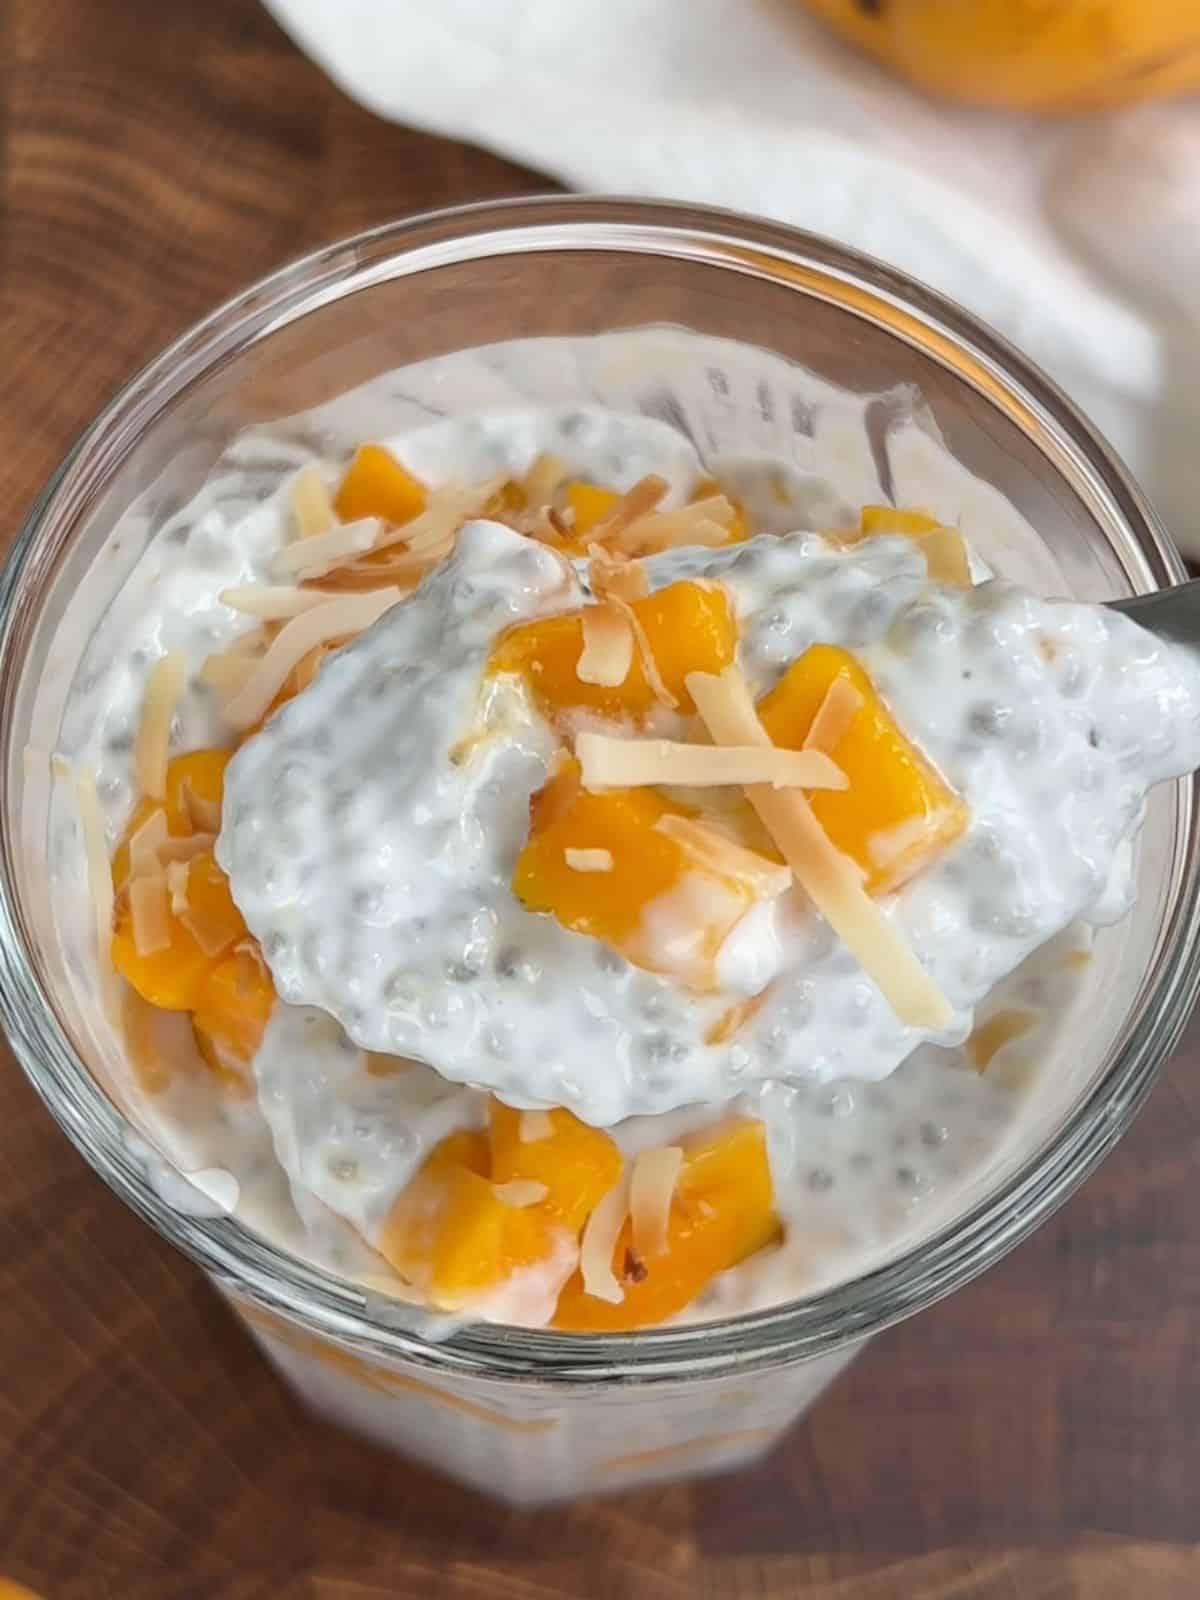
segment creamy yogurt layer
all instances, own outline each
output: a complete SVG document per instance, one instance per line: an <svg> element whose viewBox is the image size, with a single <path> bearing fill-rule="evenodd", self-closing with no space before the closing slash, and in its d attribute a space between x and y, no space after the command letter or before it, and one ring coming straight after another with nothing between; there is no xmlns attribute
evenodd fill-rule
<svg viewBox="0 0 1200 1600"><path fill-rule="evenodd" d="M249 1225L386 1298L521 1325L621 1329L769 1306L861 1272L960 1210L1015 1149L1069 1104L1076 1040L1119 955L1120 931L1102 935L1094 961L1089 927L1122 915L1146 788L1200 761L1200 668L1116 615L993 584L973 548L947 587L920 537L859 537L859 508L882 497L862 402L782 371L741 407L762 437L729 440L731 367L699 371L701 407L653 402L656 418L585 406L515 407L504 361L489 353L466 373L459 357L353 396L279 440L240 441L226 474L170 519L136 565L89 649L64 723L63 752L96 782L115 888L113 955L130 985L127 1041L171 1162L213 1176ZM639 716L548 711L535 689L544 664L498 666L497 641L546 627L600 597L575 517L598 517L653 477L657 516L689 515L703 542L639 561L652 600L690 585L727 608L737 640L731 663L761 708L812 648L845 650L963 816L897 889L871 887L888 927L951 1004L944 1025L907 1025L780 864L759 858L771 882L698 958L692 919L713 915L712 881L684 881L641 905L638 926L615 943L579 930L519 873L585 733L704 742L703 718L659 698ZM465 483L502 485L419 564L428 574L406 600L368 600L379 620L351 643L332 636L233 722L227 708L275 633L321 595L276 588L305 570L294 509L299 470L320 510L355 477L348 451L377 427L381 407L399 433L376 451L392 484L380 503L338 509L355 554L384 534L381 569L351 562L350 593L383 583L416 508ZM969 531L1004 572L1024 548L1032 581L1054 586L1030 529L911 417L886 441L891 485L922 517L879 506L869 520L910 533L937 523ZM597 340L597 369L640 409L639 362ZM492 412L423 424L479 376L497 391ZM538 508L556 461L583 486L566 523ZM704 791L703 826L744 830L738 789ZM602 896L610 851L585 847L566 864ZM168 655L183 691L155 718L147 714ZM265 624L231 604L231 591L286 607ZM677 821L697 797L686 785L653 790ZM553 341L521 352L554 369ZM165 795L147 793L144 775L158 767Z"/></svg>
<svg viewBox="0 0 1200 1600"><path fill-rule="evenodd" d="M532 795L544 782L557 745L548 725L508 682L487 679L487 656L505 626L579 604L577 582L547 550L494 523L467 526L452 558L326 668L315 685L280 711L231 763L218 856L285 1001L325 1010L365 1049L421 1059L447 1079L493 1089L513 1105L563 1105L598 1126L696 1103L720 1105L757 1081L882 1080L925 1039L952 1044L968 1033L974 1008L1002 977L1072 920L1103 915L1148 787L1200 762L1200 678L1192 661L1118 614L1065 602L1046 602L997 581L962 590L930 585L922 557L907 539L873 539L839 550L815 534L760 538L728 550L667 553L645 563L653 588L696 576L719 583L732 599L739 630L738 662L757 697L816 641L851 647L905 730L968 806L966 833L887 903L887 914L955 1010L944 1030L908 1027L795 886L735 926L717 961L723 987L704 995L624 961L605 945L524 908L511 889ZM765 989L765 1000L728 1043L705 1042L732 1003Z"/></svg>

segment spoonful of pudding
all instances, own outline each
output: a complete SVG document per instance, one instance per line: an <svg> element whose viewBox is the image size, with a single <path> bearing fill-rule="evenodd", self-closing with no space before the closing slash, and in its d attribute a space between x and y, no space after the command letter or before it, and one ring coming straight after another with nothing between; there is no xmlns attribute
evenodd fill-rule
<svg viewBox="0 0 1200 1600"><path fill-rule="evenodd" d="M971 586L964 558L930 576L945 554L907 538L866 538L845 547L808 533L583 565L496 522L474 521L411 597L390 606L245 744L229 765L216 855L283 1000L323 1009L364 1049L425 1060L447 1079L493 1089L510 1105L564 1106L597 1126L698 1102L721 1104L757 1080L882 1079L922 1041L958 1042L996 982L1075 917L1106 918L1148 787L1200 765L1200 663L1180 646L1194 585L1110 607L1043 600L996 580Z"/></svg>

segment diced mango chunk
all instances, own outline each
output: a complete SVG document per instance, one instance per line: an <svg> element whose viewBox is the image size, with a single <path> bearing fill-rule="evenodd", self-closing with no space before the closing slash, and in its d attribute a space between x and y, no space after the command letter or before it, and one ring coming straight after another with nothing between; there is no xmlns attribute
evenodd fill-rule
<svg viewBox="0 0 1200 1600"><path fill-rule="evenodd" d="M218 864L210 851L202 851L189 862L186 886L187 918L199 942L215 959L247 936L246 925L233 899L228 877Z"/></svg>
<svg viewBox="0 0 1200 1600"><path fill-rule="evenodd" d="M945 526L926 513L883 505L862 507L859 530L851 535L841 534L842 542L853 542L861 536L899 535L911 538L924 556L930 578L936 582L965 587L971 584L970 562L965 542L957 529Z"/></svg>
<svg viewBox="0 0 1200 1600"><path fill-rule="evenodd" d="M328 656L336 651L338 645L334 643L323 643L312 648L292 667L267 709L258 720L240 735L239 746L257 735L273 715L284 705L314 682ZM380 556L386 556L391 552L379 552Z"/></svg>
<svg viewBox="0 0 1200 1600"><path fill-rule="evenodd" d="M655 1325L684 1309L714 1277L779 1238L763 1125L741 1119L687 1145L669 1212L666 1249L657 1256L641 1257L634 1250L631 1222L627 1221L614 1248L612 1269L625 1294L617 1305L585 1293L579 1273L570 1278L561 1294L553 1324L557 1328L576 1331L620 1332Z"/></svg>
<svg viewBox="0 0 1200 1600"><path fill-rule="evenodd" d="M571 514L571 526L574 537L583 541L607 517L622 498L617 492L586 481L576 480L568 483L564 491L565 505Z"/></svg>
<svg viewBox="0 0 1200 1600"><path fill-rule="evenodd" d="M578 610L520 625L505 632L493 650L488 669L493 673L515 673L523 676L539 709L552 720L583 709L611 719L643 720L659 704L636 649L625 682L613 688L582 682L575 671L583 648L583 630ZM685 713L695 710L684 680L690 672L719 673L733 661L736 650L736 623L725 591L716 585L682 580L633 603L633 611L639 620L663 684Z"/></svg>
<svg viewBox="0 0 1200 1600"><path fill-rule="evenodd" d="M192 1023L200 1052L219 1077L244 1081L250 1064L258 1049L276 999L269 971L253 947L247 944L230 952L209 969L198 992Z"/></svg>
<svg viewBox="0 0 1200 1600"><path fill-rule="evenodd" d="M507 479L489 498L483 509L482 516L492 520L506 521L527 509L527 496L521 483L514 479Z"/></svg>
<svg viewBox="0 0 1200 1600"><path fill-rule="evenodd" d="M120 891L129 876L129 840L155 811L165 811L168 834L174 837L188 837L197 832L209 832L209 828L193 824L192 809L187 802L189 793L199 801L200 807L215 806L219 811L223 798L224 773L233 752L227 750L215 748L198 750L172 759L167 770L165 799L161 803L144 797L137 804L128 822L111 864L114 889Z"/></svg>
<svg viewBox="0 0 1200 1600"><path fill-rule="evenodd" d="M154 813L164 809L161 803L144 797L138 801L126 827L125 832L113 856L110 868L114 889L118 894L128 880L130 869L130 855L129 840Z"/></svg>
<svg viewBox="0 0 1200 1600"><path fill-rule="evenodd" d="M173 759L168 766L165 798L162 803L142 799L133 812L111 866L116 895L112 955L115 967L147 1002L166 1010L193 1010L211 968L239 941L248 938L245 925L230 893L228 880L209 850L200 852L188 861L185 892L187 911L179 916L168 909L169 945L148 955L137 953L129 897L130 839L154 812L164 813L168 835L177 839L211 831L194 813L214 807L219 814L230 751L204 748Z"/></svg>
<svg viewBox="0 0 1200 1600"><path fill-rule="evenodd" d="M551 1129L545 1136L531 1139L523 1136L522 1113L493 1098L489 1102L489 1132L491 1151L491 1176L496 1183L525 1179L544 1184L548 1193L540 1205L574 1235L578 1235L592 1210L621 1177L623 1161L619 1148L608 1134L584 1123L561 1107L546 1113Z"/></svg>
<svg viewBox="0 0 1200 1600"><path fill-rule="evenodd" d="M426 506L426 487L404 468L387 449L377 444L365 444L358 449L338 489L334 504L338 516L344 523L375 516L392 525L402 525L420 514Z"/></svg>
<svg viewBox="0 0 1200 1600"><path fill-rule="evenodd" d="M441 1306L455 1310L469 1305L517 1272L547 1260L554 1253L559 1224L540 1206L513 1207L500 1197L486 1174L489 1144L483 1134L455 1133L438 1145L397 1199L378 1240L379 1251L398 1272Z"/></svg>
<svg viewBox="0 0 1200 1600"><path fill-rule="evenodd" d="M915 538L935 530L940 526L937 519L922 511L904 509L889 505L866 505L860 511L860 534L865 537L889 535L899 535Z"/></svg>
<svg viewBox="0 0 1200 1600"><path fill-rule="evenodd" d="M724 495L734 508L734 516L727 529L726 544L736 544L746 541L751 535L748 518L744 508L721 484L716 478L706 476L697 481L689 496L689 503L695 503L719 495Z"/></svg>
<svg viewBox="0 0 1200 1600"><path fill-rule="evenodd" d="M832 683L846 677L862 698L843 733L826 752L850 780L846 790L814 791L809 797L811 808L834 844L862 867L869 892L884 893L899 887L956 839L967 825L967 809L928 760L902 733L862 667L849 652L831 645L815 645L804 653L758 706L760 718L776 745L800 750Z"/></svg>
<svg viewBox="0 0 1200 1600"><path fill-rule="evenodd" d="M214 959L203 950L195 938L178 918L169 913L170 942L166 947L147 955L139 954L134 940L128 896L122 893L117 899L111 952L114 967L146 1001L160 1009L186 1011L194 1009L205 978Z"/></svg>
<svg viewBox="0 0 1200 1600"><path fill-rule="evenodd" d="M529 910L552 913L567 929L605 941L637 966L665 974L700 992L715 987L715 957L734 925L763 892L760 884L709 870L677 840L654 826L664 815L687 816L687 810L650 788L610 789L593 793L581 787L578 764L569 760L532 801L530 833L514 869L513 891ZM567 850L608 851L612 867L602 871L580 871L569 863Z"/></svg>
<svg viewBox="0 0 1200 1600"><path fill-rule="evenodd" d="M211 828L195 814L213 807L218 815L222 804L225 772L234 752L220 748L209 748L194 751L170 760L167 771L165 801L168 829L172 835L185 836L195 832L208 832Z"/></svg>
<svg viewBox="0 0 1200 1600"><path fill-rule="evenodd" d="M685 856L677 841L653 828L659 817L682 809L666 802L652 789L615 789L592 793L581 786L577 762L567 761L532 800L530 834L514 870L513 891L530 910L553 912L566 927L618 945L638 930L646 904L670 891L686 870ZM566 849L606 849L613 857L610 871L582 873L567 864Z"/></svg>
<svg viewBox="0 0 1200 1600"><path fill-rule="evenodd" d="M231 895L228 880L209 851L203 851L188 863L186 885L187 913L167 912L168 945L149 954L138 953L127 887L117 894L112 949L113 964L139 994L153 1005L170 1010L194 1010L206 977L217 960L248 934Z"/></svg>

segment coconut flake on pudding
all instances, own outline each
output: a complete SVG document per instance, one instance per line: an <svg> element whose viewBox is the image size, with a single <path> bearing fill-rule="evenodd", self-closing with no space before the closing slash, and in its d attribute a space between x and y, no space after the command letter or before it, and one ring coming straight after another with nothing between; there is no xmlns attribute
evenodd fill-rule
<svg viewBox="0 0 1200 1600"><path fill-rule="evenodd" d="M908 953L947 1010L899 1014L868 954L861 966L764 842L742 833L743 862L712 868L702 854L730 847L719 798L737 808L740 792L718 785L697 815L694 765L683 764L685 803L637 801L633 821L648 841L648 882L668 847L696 865L647 899L629 928L615 899L614 850L581 833L549 859L537 849L574 805L598 826L612 821L567 766L579 731L696 744L706 737L672 664L648 648L640 610L614 598L614 622L588 634L589 680L566 709L552 703L557 621L586 601L580 578L560 556L496 523L473 522L417 590L326 663L315 683L275 714L230 763L217 856L284 1001L326 1011L362 1049L425 1061L447 1080L492 1089L512 1105L567 1107L597 1126L697 1103L718 1107L759 1081L881 1080L924 1041L953 1043L967 1036L976 1004L1034 949L1079 916L1101 917L1112 902L1110 879L1151 784L1200 762L1200 679L1191 660L1102 608L1040 600L996 581L971 589L931 585L925 556L911 538L868 538L844 550L812 533L664 553L642 564L654 595L688 593L718 669L736 667L775 742L805 684L810 648L853 651L865 694L877 697L931 775L926 787L952 824L921 871L888 875L912 843L901 827L867 839L863 866L880 943ZM639 708L633 725L605 699L614 662L636 661ZM563 909L590 899L610 908L607 922ZM818 709L831 725L853 713L853 698ZM622 927L618 938L572 929Z"/></svg>

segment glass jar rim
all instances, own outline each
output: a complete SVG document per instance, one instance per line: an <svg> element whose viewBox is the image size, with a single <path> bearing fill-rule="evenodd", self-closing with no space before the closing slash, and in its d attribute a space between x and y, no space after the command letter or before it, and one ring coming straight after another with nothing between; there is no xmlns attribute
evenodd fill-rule
<svg viewBox="0 0 1200 1600"><path fill-rule="evenodd" d="M473 1323L436 1342L387 1317L382 1299L271 1246L232 1220L184 1215L162 1199L131 1149L125 1122L77 1054L38 978L24 935L5 828L0 852L0 1020L29 1078L67 1134L116 1192L153 1227L244 1300L364 1351L450 1372L571 1382L672 1379L793 1362L871 1335L958 1289L1030 1233L1084 1180L1125 1130L1181 1032L1200 988L1200 858L1196 780L1181 784L1171 913L1160 941L1159 968L1091 1085L1066 1119L1008 1180L963 1214L870 1272L802 1300L715 1321L614 1335L568 1334ZM496 255L568 250L606 250L685 257L829 298L911 344L1005 407L1063 474L1122 527L1138 557L1130 579L1137 587L1168 586L1186 578L1184 566L1139 490L1087 420L1036 367L957 305L880 262L800 230L730 212L687 205L603 197L544 196L439 210L383 225L305 256L264 278L209 314L140 371L82 433L28 515L0 571L0 684L4 679L12 619L56 515L114 472L122 457L111 442L135 437L192 382L229 356L338 297L393 277Z"/></svg>

